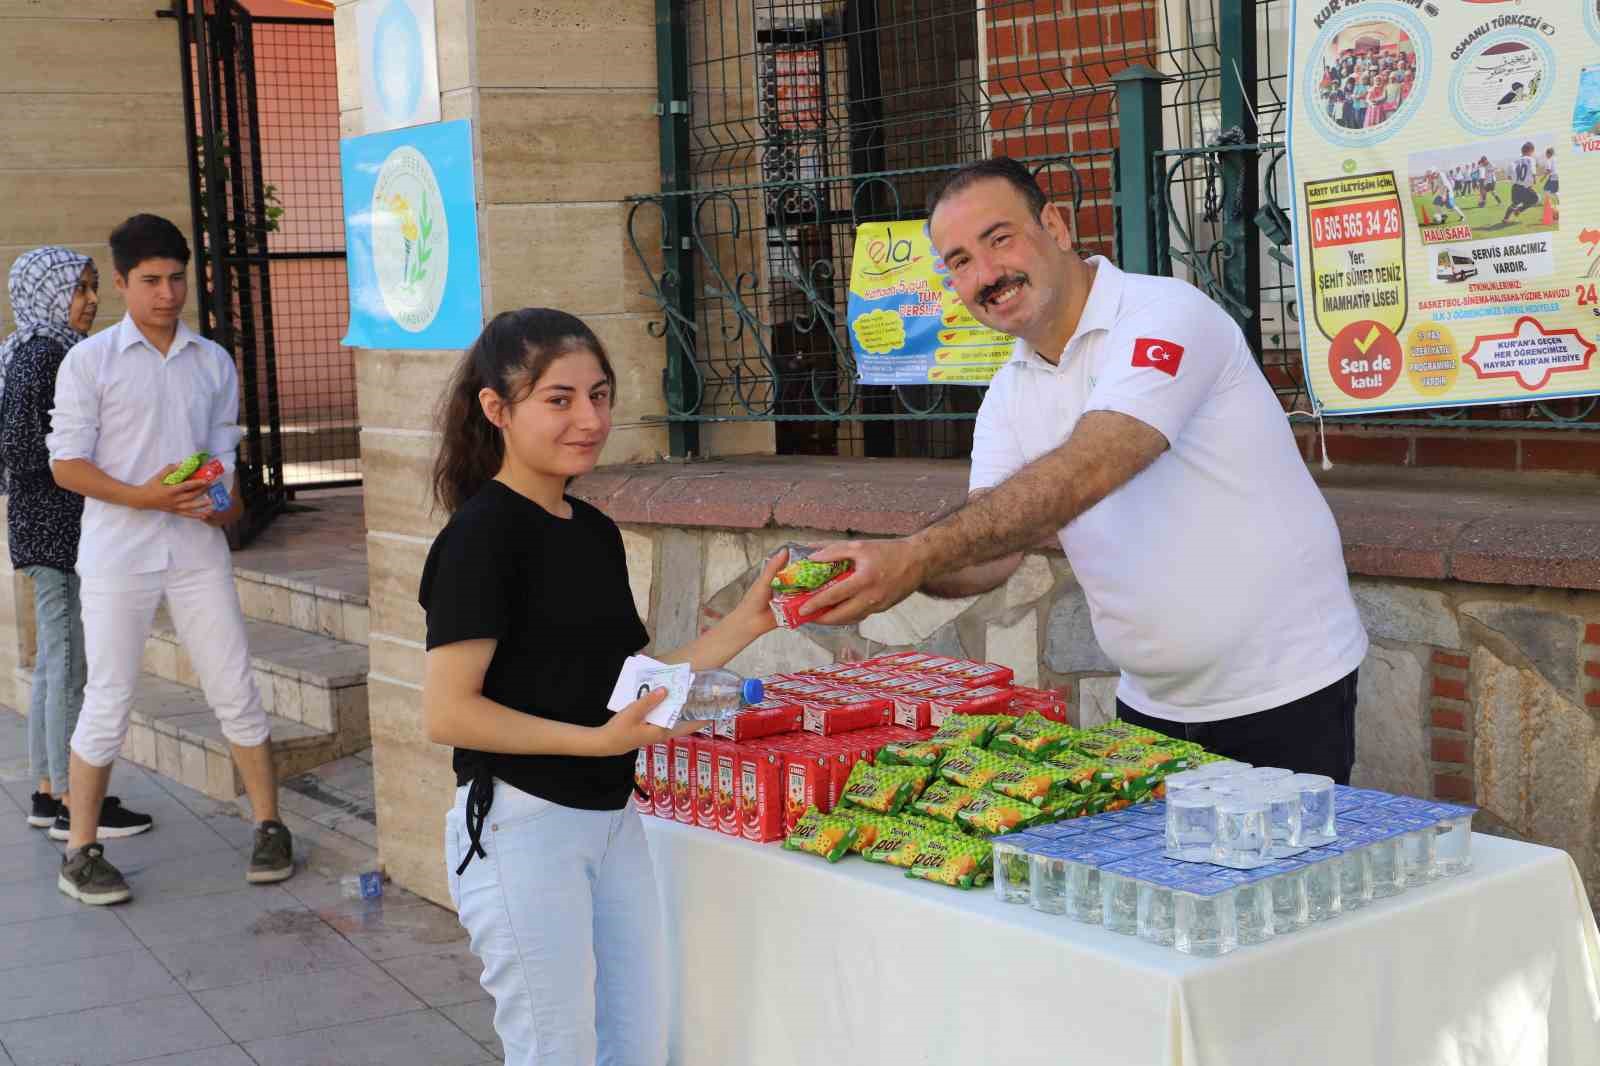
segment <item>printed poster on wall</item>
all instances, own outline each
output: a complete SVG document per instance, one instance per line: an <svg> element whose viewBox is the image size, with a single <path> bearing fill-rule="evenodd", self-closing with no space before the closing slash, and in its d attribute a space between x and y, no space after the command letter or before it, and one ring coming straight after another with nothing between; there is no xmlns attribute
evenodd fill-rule
<svg viewBox="0 0 1600 1066"><path fill-rule="evenodd" d="M926 220L860 224L856 232L847 313L860 383L878 385L985 385L1010 358L1014 338L985 327L969 314L954 290L943 263L931 245Z"/></svg>
<svg viewBox="0 0 1600 1066"><path fill-rule="evenodd" d="M1303 357L1314 400L1329 414L1537 400L1600 393L1600 299L1600 0L1294 0L1292 19L1289 155L1294 196L1295 246Z"/></svg>
<svg viewBox="0 0 1600 1066"><path fill-rule="evenodd" d="M438 82L434 0L360 0L356 12L364 129L369 133L440 121L441 109Z"/></svg>
<svg viewBox="0 0 1600 1066"><path fill-rule="evenodd" d="M344 345L380 349L444 349L469 347L483 326L478 233L470 123L463 120L344 139L341 152L351 319Z"/></svg>

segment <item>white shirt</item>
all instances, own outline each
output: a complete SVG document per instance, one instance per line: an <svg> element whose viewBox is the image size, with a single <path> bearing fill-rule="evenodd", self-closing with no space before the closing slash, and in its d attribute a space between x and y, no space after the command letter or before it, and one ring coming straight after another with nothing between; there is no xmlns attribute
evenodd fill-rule
<svg viewBox="0 0 1600 1066"><path fill-rule="evenodd" d="M68 352L58 373L51 429L46 442L53 462L86 458L107 475L128 484L145 484L163 467L203 450L222 461L231 483L241 430L238 424L239 387L233 360L224 349L179 322L170 352L164 356L149 343L128 316L117 325L83 340ZM138 510L90 498L86 499L76 570L83 577L154 572L170 568L201 569L228 564L229 548L221 529L167 512Z"/></svg>
<svg viewBox="0 0 1600 1066"><path fill-rule="evenodd" d="M1085 411L1108 410L1131 416L1162 432L1171 446L1152 465L1060 531L1059 540L1088 601L1096 640L1122 672L1117 696L1137 711L1179 722L1215 721L1277 707L1328 686L1361 665L1368 643L1349 590L1338 531L1325 499L1308 473L1281 407L1232 319L1194 287L1174 279L1124 273L1097 256L1094 282L1077 328L1054 366L1019 339L1012 360L997 373L977 417L969 488L990 488L1065 442Z"/></svg>

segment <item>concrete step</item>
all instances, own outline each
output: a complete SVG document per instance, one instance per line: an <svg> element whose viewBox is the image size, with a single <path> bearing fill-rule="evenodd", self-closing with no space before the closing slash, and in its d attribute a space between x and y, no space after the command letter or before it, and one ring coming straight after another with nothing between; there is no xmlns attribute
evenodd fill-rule
<svg viewBox="0 0 1600 1066"><path fill-rule="evenodd" d="M232 761L230 749L217 720L199 690L147 674L141 677L122 755L131 761L221 801L234 801L243 791L243 783ZM367 740L353 742L337 734L269 713L269 722L276 775L281 782L367 747ZM18 691L25 704L32 682L31 671L17 670Z"/></svg>
<svg viewBox="0 0 1600 1066"><path fill-rule="evenodd" d="M249 567L251 552L247 551L235 559L235 582L243 611L247 618L274 623L364 646L368 638L369 617L366 567L346 564L321 570L309 569L285 573Z"/></svg>
<svg viewBox="0 0 1600 1066"><path fill-rule="evenodd" d="M252 663L263 703L270 714L364 744L369 739L367 691L368 653L367 647L277 623L247 618L246 625ZM147 674L196 689L200 682L164 608L159 611L145 647L143 665Z"/></svg>

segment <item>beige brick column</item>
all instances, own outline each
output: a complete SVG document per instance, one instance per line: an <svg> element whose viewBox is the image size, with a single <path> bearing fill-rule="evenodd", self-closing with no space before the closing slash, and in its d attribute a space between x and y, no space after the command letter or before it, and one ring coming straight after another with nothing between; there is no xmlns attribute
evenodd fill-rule
<svg viewBox="0 0 1600 1066"><path fill-rule="evenodd" d="M45 244L63 245L95 258L102 277L97 331L119 322L125 310L112 284L108 234L119 222L135 212L153 212L171 219L187 232L191 224L177 22L154 15L163 0L0 0L0 287L0 337L14 329L4 281L19 254ZM31 668L34 650L30 583L10 568L0 499L0 704L25 711L27 691L18 670ZM196 322L192 300L188 320Z"/></svg>
<svg viewBox="0 0 1600 1066"><path fill-rule="evenodd" d="M645 331L651 307L645 278L627 241L625 196L659 189L653 0L627 0L603 5L584 0L555 0L532 7L495 0L435 0L443 117L473 119L485 314L526 306L553 306L581 315L607 345L620 380L617 422L604 462L648 460L667 447L664 431L629 424L659 410L664 346ZM459 354L453 351L359 351L358 387L366 484L371 614L371 701L381 858L393 880L431 899L448 904L442 862L442 817L454 795L448 749L427 742L419 709L425 623L415 597L428 546L446 517L431 510L426 485L437 442L432 411ZM355 5L348 0L336 12L344 135L361 132Z"/></svg>

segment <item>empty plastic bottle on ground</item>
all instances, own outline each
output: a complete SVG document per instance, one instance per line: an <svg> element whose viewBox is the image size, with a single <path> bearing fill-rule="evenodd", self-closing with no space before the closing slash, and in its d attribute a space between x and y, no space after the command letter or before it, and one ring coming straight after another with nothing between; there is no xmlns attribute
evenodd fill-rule
<svg viewBox="0 0 1600 1066"><path fill-rule="evenodd" d="M734 717L750 705L762 702L764 695L762 681L754 678L746 679L728 670L715 669L695 672L681 718L704 721L719 721Z"/></svg>

